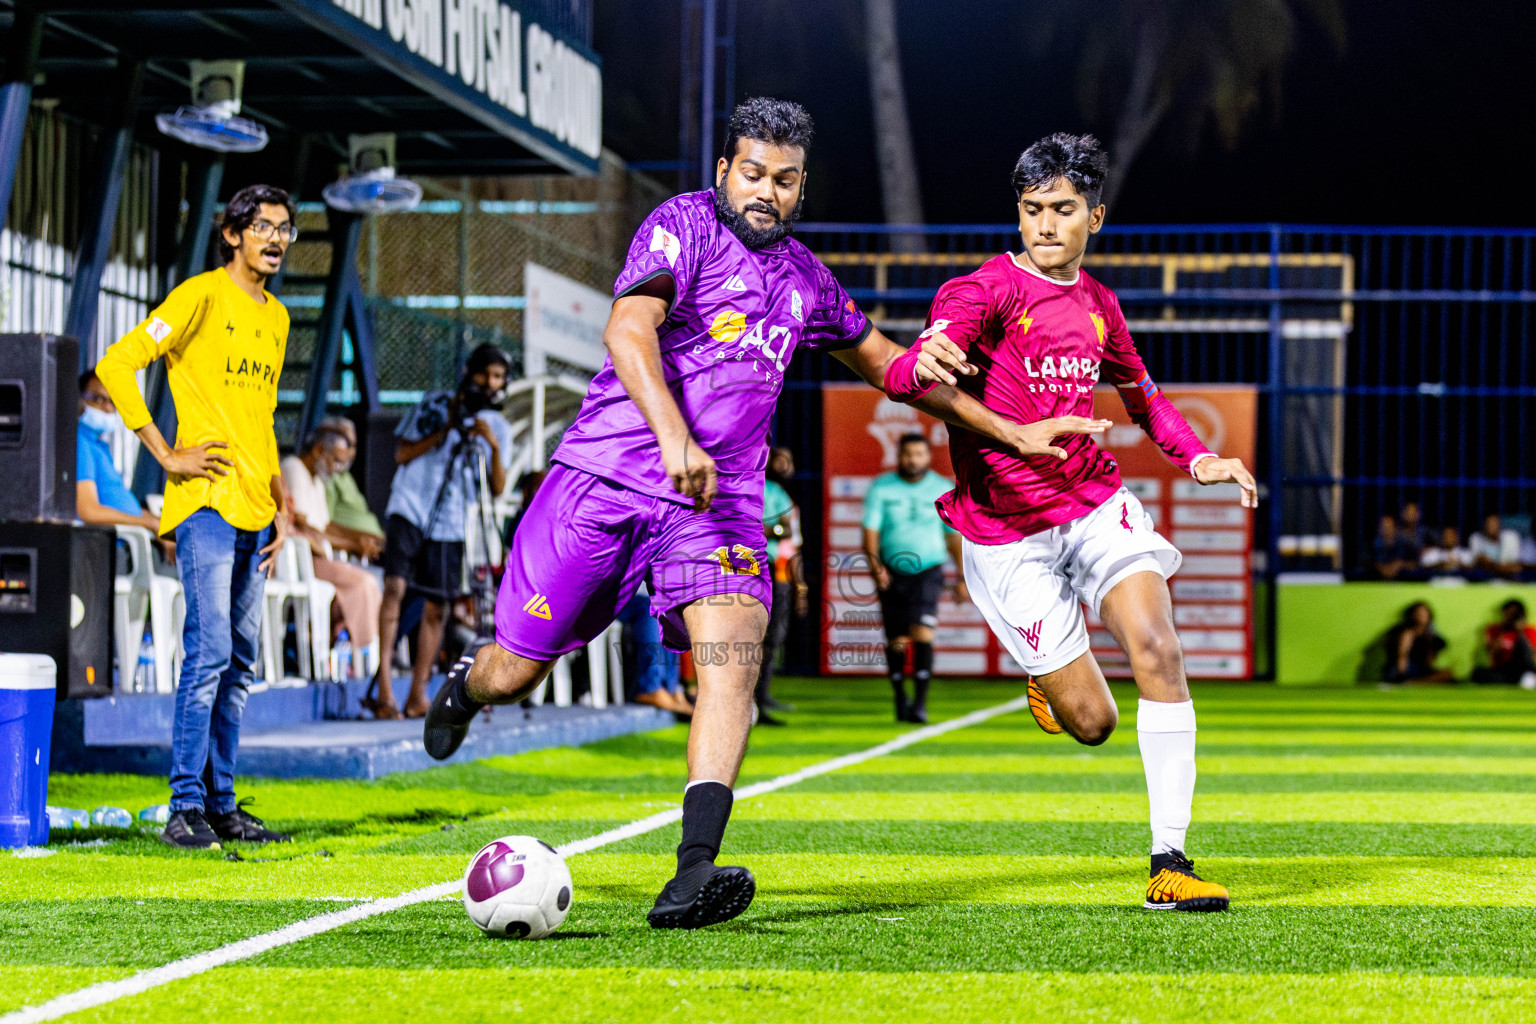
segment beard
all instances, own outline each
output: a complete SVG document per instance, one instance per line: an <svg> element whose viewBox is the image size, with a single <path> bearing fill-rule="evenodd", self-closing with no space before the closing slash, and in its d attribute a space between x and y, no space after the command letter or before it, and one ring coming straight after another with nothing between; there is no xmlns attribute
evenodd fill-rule
<svg viewBox="0 0 1536 1024"><path fill-rule="evenodd" d="M744 213L734 209L726 193L725 184L723 179L714 189L714 207L718 219L734 233L749 249L758 250L778 242L790 235L803 207L803 192L788 217L780 218L776 210L753 202L746 209L768 213L775 218L775 223L766 228L758 229L751 226Z"/></svg>

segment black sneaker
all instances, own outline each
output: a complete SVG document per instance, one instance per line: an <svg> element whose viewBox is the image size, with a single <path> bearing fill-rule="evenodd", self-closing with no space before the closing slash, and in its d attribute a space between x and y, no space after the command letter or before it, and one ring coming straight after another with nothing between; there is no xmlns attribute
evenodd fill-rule
<svg viewBox="0 0 1536 1024"><path fill-rule="evenodd" d="M765 710L760 708L756 718L754 725L774 727L782 727L788 724L784 719L774 717Z"/></svg>
<svg viewBox="0 0 1536 1024"><path fill-rule="evenodd" d="M448 672L447 678L436 694L424 721L423 743L429 756L437 760L445 760L457 751L466 737L474 717L484 708L479 703L466 703L461 693L462 684L474 663L474 654L466 654L455 662Z"/></svg>
<svg viewBox="0 0 1536 1024"><path fill-rule="evenodd" d="M659 929L696 929L728 921L746 910L755 895L755 879L747 869L734 866L718 867L708 861L702 861L677 875L663 889L646 918L651 927Z"/></svg>
<svg viewBox="0 0 1536 1024"><path fill-rule="evenodd" d="M291 836L265 828L263 821L244 810L244 804L253 802L254 798L246 798L237 803L236 809L227 814L208 814L208 823L218 838L225 840L260 843L277 842L291 842Z"/></svg>
<svg viewBox="0 0 1536 1024"><path fill-rule="evenodd" d="M181 849L221 849L219 837L210 827L201 809L192 808L174 812L160 836L161 841L173 847Z"/></svg>
<svg viewBox="0 0 1536 1024"><path fill-rule="evenodd" d="M927 725L929 721L927 710L925 705L914 702L908 706L904 721L913 724Z"/></svg>

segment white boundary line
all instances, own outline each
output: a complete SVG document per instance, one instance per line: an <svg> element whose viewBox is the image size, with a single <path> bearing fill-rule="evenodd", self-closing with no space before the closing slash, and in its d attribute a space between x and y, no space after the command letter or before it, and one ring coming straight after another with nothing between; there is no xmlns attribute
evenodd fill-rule
<svg viewBox="0 0 1536 1024"><path fill-rule="evenodd" d="M284 946L384 913L458 893L462 882L456 879L297 921L284 927L112 981L99 983L0 1016L0 1024L38 1024L134 995ZM735 791L735 800L743 800L771 792L900 750L925 740L1028 707L1028 695L916 730L871 748L832 759ZM681 808L674 808L558 848L566 858L654 831L682 818Z"/></svg>

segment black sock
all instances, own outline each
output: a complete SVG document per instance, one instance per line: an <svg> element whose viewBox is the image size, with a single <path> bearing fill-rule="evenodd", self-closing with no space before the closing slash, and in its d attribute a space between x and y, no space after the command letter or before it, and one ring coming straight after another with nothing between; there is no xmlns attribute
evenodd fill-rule
<svg viewBox="0 0 1536 1024"><path fill-rule="evenodd" d="M914 640L914 704L918 707L925 707L932 671L934 655L933 644Z"/></svg>
<svg viewBox="0 0 1536 1024"><path fill-rule="evenodd" d="M485 707L485 703L474 699L467 692L468 671L454 671L455 665L450 671L444 685L449 691L449 697L452 707L458 711L458 717L466 722Z"/></svg>
<svg viewBox="0 0 1536 1024"><path fill-rule="evenodd" d="M733 795L729 787L717 781L707 781L688 786L683 803L682 839L677 852L679 873L702 861L713 862L718 855L726 826L732 809Z"/></svg>
<svg viewBox="0 0 1536 1024"><path fill-rule="evenodd" d="M903 688L906 672L906 649L893 646L887 646L886 650L889 678L899 697L903 695Z"/></svg>

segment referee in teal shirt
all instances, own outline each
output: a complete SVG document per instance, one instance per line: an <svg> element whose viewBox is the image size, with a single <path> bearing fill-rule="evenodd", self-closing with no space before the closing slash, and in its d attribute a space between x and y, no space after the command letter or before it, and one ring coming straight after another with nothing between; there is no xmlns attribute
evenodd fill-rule
<svg viewBox="0 0 1536 1024"><path fill-rule="evenodd" d="M927 723L926 700L933 667L933 645L939 598L944 585L943 565L948 555L962 573L960 535L941 520L933 503L953 487L953 482L931 470L931 449L924 435L912 432L899 439L897 471L883 474L872 482L864 500L863 544L878 591L887 646L887 661L895 698L897 721ZM907 649L912 646L914 686L913 699L908 703L905 688ZM969 600L962 577L956 588L956 600Z"/></svg>

